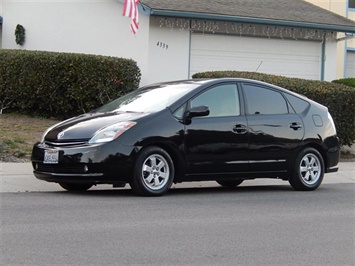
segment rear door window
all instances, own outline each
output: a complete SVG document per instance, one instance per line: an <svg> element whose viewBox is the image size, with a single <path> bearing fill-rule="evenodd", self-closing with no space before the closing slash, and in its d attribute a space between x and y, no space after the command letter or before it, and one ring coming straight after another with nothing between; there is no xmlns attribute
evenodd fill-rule
<svg viewBox="0 0 355 266"><path fill-rule="evenodd" d="M259 115L282 114L288 114L289 112L287 103L285 99L282 94L274 90L263 87L250 84L243 84L243 91L246 98L246 106L247 114L252 115Z"/></svg>

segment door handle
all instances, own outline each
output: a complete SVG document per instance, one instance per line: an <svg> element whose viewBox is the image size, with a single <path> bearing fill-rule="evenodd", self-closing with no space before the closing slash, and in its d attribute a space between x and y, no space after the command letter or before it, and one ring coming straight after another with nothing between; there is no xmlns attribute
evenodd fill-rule
<svg viewBox="0 0 355 266"><path fill-rule="evenodd" d="M243 134L247 133L247 128L246 126L241 124L238 124L233 127L233 132L237 134Z"/></svg>
<svg viewBox="0 0 355 266"><path fill-rule="evenodd" d="M302 125L296 122L292 122L290 125L290 129L291 128L295 130L301 129L302 127Z"/></svg>

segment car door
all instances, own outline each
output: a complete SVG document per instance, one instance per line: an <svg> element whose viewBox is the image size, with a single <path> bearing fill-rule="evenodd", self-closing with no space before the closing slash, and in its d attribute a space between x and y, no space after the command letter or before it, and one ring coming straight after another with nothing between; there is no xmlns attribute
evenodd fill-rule
<svg viewBox="0 0 355 266"><path fill-rule="evenodd" d="M185 141L184 141L187 164L187 174L221 175L230 173L245 172L248 168L248 154L247 156L248 142L247 126L245 116L241 112L240 96L238 88L235 83L228 83L212 87L204 91L194 98L188 103L190 107L194 107L203 105L209 107L210 112L208 116L191 118L191 123L185 126Z"/></svg>
<svg viewBox="0 0 355 266"><path fill-rule="evenodd" d="M254 172L281 171L285 172L287 169L287 164L292 155L300 144L304 135L304 128L303 123L299 115L294 112L281 92L275 89L251 83L243 83L242 86L245 100L246 112L249 134L249 144L250 168Z"/></svg>

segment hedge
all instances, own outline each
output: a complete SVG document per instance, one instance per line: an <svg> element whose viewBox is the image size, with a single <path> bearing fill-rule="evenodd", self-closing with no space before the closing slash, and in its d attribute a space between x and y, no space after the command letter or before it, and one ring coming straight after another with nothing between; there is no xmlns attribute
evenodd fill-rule
<svg viewBox="0 0 355 266"><path fill-rule="evenodd" d="M332 81L332 82L345 85L352 87L354 87L355 89L355 78L347 78L345 79L340 79Z"/></svg>
<svg viewBox="0 0 355 266"><path fill-rule="evenodd" d="M225 71L217 71L213 72L195 73L192 78L212 78L233 77L253 79L270 83L290 90L303 95L315 101L327 106L334 120L341 145L346 145L351 146L355 141L355 88L332 82L309 80L294 78L251 72Z"/></svg>
<svg viewBox="0 0 355 266"><path fill-rule="evenodd" d="M37 51L13 50L0 50L0 105L1 111L6 109L22 113L62 119L83 113L96 108L109 101L138 87L141 75L138 67L135 61L128 59L94 55Z"/></svg>

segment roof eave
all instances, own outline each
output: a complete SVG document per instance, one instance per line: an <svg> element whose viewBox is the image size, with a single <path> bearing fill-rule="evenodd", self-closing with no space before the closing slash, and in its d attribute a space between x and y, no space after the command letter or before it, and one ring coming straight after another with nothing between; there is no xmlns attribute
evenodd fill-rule
<svg viewBox="0 0 355 266"><path fill-rule="evenodd" d="M321 24L306 22L289 21L281 20L277 20L261 18L244 17L213 14L201 13L187 12L164 10L150 9L149 15L172 17L176 17L194 19L198 19L215 20L231 22L242 23L261 24L282 26L289 27L296 27L323 30L340 32L355 33L355 27L340 25Z"/></svg>

